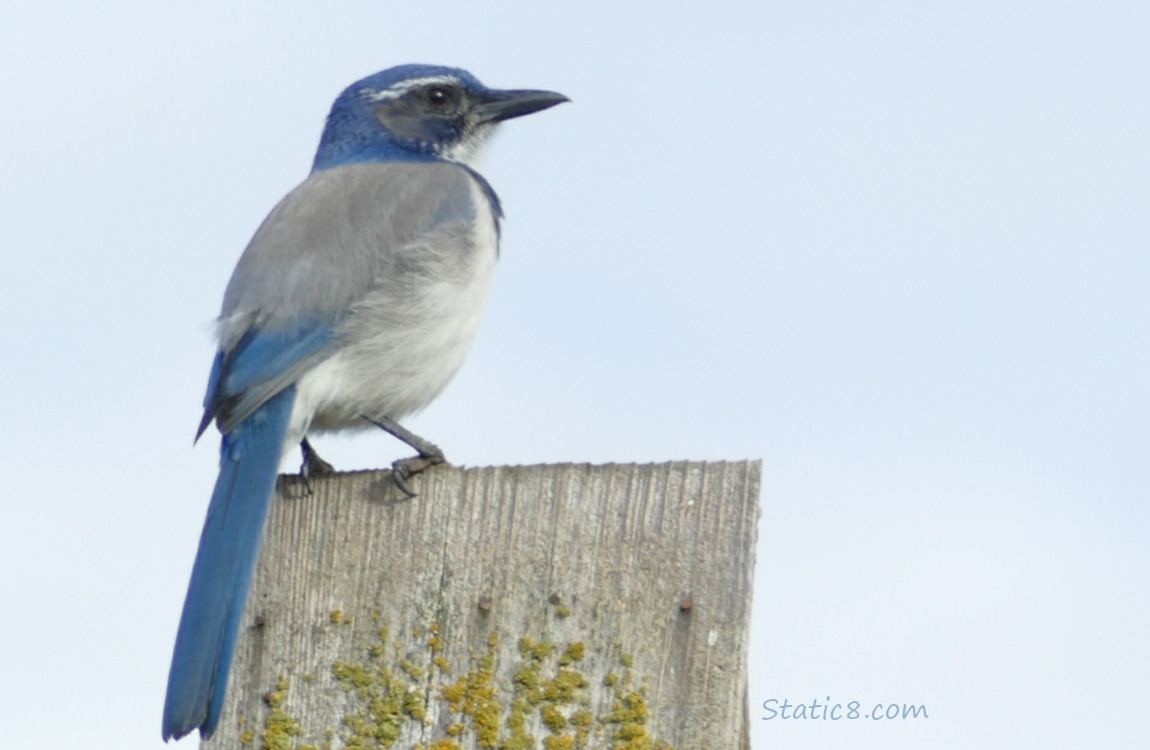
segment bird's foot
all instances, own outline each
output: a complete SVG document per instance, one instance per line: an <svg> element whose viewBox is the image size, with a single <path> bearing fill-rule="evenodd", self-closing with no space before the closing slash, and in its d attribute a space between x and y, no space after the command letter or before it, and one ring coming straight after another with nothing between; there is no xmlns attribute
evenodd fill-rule
<svg viewBox="0 0 1150 750"><path fill-rule="evenodd" d="M302 458L299 475L303 483L307 494L311 495L313 491L310 481L312 477L324 477L334 475L336 471L333 465L321 458L306 437L300 443Z"/></svg>
<svg viewBox="0 0 1150 750"><path fill-rule="evenodd" d="M321 458L310 443L305 436L300 445L303 460L300 469L300 475L307 477L323 477L332 475L337 473L333 465Z"/></svg>
<svg viewBox="0 0 1150 750"><path fill-rule="evenodd" d="M400 490L410 498L416 497L416 493L407 485L406 480L432 466L445 463L445 455L433 444L427 443L433 451L419 455L397 460L392 463L392 476L395 483Z"/></svg>
<svg viewBox="0 0 1150 750"><path fill-rule="evenodd" d="M364 417L364 419L379 427L418 451L419 455L395 461L392 465L393 471L392 476L398 488L409 497L415 497L416 493L411 490L405 481L410 477L432 466L445 463L446 459L441 449L429 441L409 431L390 418L384 417L376 418Z"/></svg>

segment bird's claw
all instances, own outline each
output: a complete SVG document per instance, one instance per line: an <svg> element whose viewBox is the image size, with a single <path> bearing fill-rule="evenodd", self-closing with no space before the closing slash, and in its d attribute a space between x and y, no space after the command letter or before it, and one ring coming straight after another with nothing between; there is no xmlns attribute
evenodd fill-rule
<svg viewBox="0 0 1150 750"><path fill-rule="evenodd" d="M314 477L318 478L332 476L338 472L333 465L321 458L313 452L309 457L301 466L300 474L306 478L310 477Z"/></svg>
<svg viewBox="0 0 1150 750"><path fill-rule="evenodd" d="M418 494L411 490L406 480L432 466L445 463L445 458L442 452L436 448L434 452L429 451L425 454L397 460L392 464L392 476L396 486L408 497L413 499Z"/></svg>
<svg viewBox="0 0 1150 750"><path fill-rule="evenodd" d="M305 437L300 444L302 459L299 473L299 477L303 484L307 495L311 496L314 492L309 478L316 477L327 477L337 473L333 465L321 458Z"/></svg>

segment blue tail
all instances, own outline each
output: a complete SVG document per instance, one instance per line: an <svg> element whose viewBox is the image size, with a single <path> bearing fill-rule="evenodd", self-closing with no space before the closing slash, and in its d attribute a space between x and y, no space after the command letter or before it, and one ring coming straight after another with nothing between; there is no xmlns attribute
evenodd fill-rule
<svg viewBox="0 0 1150 750"><path fill-rule="evenodd" d="M207 514L175 644L164 709L163 739L178 738L197 728L206 740L214 731L220 718L233 654L254 569L256 565L295 394L294 385L272 397L224 437L221 444L220 471Z"/></svg>

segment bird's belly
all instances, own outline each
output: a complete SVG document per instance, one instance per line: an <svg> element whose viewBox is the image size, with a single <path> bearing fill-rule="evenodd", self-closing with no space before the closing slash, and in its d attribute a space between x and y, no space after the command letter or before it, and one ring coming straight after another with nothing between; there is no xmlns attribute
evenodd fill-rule
<svg viewBox="0 0 1150 750"><path fill-rule="evenodd" d="M347 324L349 343L299 380L297 399L292 418L292 437L308 433L364 428L370 425L363 417L387 417L397 421L423 408L439 395L460 368L474 340L486 304L496 253L493 233L490 242L483 242L470 254L468 271L451 278L426 282L402 295L383 295L358 307Z"/></svg>

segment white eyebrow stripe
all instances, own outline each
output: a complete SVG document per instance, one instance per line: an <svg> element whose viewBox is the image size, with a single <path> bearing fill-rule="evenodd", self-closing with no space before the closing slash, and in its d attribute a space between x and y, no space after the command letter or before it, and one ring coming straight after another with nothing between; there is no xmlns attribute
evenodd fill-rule
<svg viewBox="0 0 1150 750"><path fill-rule="evenodd" d="M381 91L368 88L361 89L361 93L373 101L382 101L396 99L416 88L432 84L460 85L458 79L452 76L428 76L400 81Z"/></svg>

